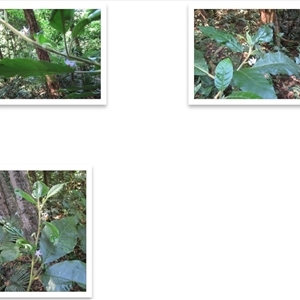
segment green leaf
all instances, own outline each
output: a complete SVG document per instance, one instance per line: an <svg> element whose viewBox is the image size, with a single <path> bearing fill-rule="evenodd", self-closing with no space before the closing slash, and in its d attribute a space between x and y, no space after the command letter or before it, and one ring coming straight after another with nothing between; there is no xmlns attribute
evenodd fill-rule
<svg viewBox="0 0 300 300"><path fill-rule="evenodd" d="M72 37L74 38L84 33L84 30L86 26L87 25L92 21L88 18L86 18L81 20L76 24L76 25L72 31Z"/></svg>
<svg viewBox="0 0 300 300"><path fill-rule="evenodd" d="M228 58L221 60L218 64L215 70L215 75L214 82L217 89L223 91L227 88L230 83L232 79L233 73L233 66L231 60Z"/></svg>
<svg viewBox="0 0 300 300"><path fill-rule="evenodd" d="M94 11L87 17L89 18L91 22L94 21L99 21L101 17L101 11L102 10L98 9Z"/></svg>
<svg viewBox="0 0 300 300"><path fill-rule="evenodd" d="M233 93L226 97L226 99L262 99L262 97L254 93L250 92L233 92Z"/></svg>
<svg viewBox="0 0 300 300"><path fill-rule="evenodd" d="M203 54L201 51L194 49L194 75L207 75L208 71L208 67L203 55Z"/></svg>
<svg viewBox="0 0 300 300"><path fill-rule="evenodd" d="M7 58L0 60L0 76L3 76L7 78L12 77L18 75L23 77L34 76L39 76L51 74L56 74L69 73L74 72L74 69L70 67L45 61L39 61L31 59L24 58L20 58L10 59Z"/></svg>
<svg viewBox="0 0 300 300"><path fill-rule="evenodd" d="M252 38L253 42L253 44L265 42L270 42L273 38L273 32L272 28L269 27L271 26L265 25L261 27L260 27L257 32L255 36Z"/></svg>
<svg viewBox="0 0 300 300"><path fill-rule="evenodd" d="M71 261L66 261L55 264L48 268L46 270L41 279L44 287L49 292L69 291L72 286L73 281L81 286L86 286L86 264L78 260L73 260Z"/></svg>
<svg viewBox="0 0 300 300"><path fill-rule="evenodd" d="M32 196L36 199L38 199L42 197L47 194L47 193L49 189L50 188L43 183L44 182L38 181L34 183L33 186Z"/></svg>
<svg viewBox="0 0 300 300"><path fill-rule="evenodd" d="M19 256L20 254L19 247L16 245L12 243L6 243L5 246L1 247L3 250L0 255L0 262L3 263L16 260Z"/></svg>
<svg viewBox="0 0 300 300"><path fill-rule="evenodd" d="M71 252L74 248L77 242L77 231L76 227L77 222L77 218L73 216L74 217L68 217L58 220L51 221L55 227L56 226L60 234L55 245L51 240L51 232L44 227L42 231L40 242L40 247L42 254L44 264L45 263L49 263Z"/></svg>
<svg viewBox="0 0 300 300"><path fill-rule="evenodd" d="M300 66L298 65L292 60L284 54L281 52L277 52L273 53L271 52L266 54L263 58L260 58L252 68L258 71L263 74L265 73L269 73L275 75L279 74L296 75L300 72Z"/></svg>
<svg viewBox="0 0 300 300"><path fill-rule="evenodd" d="M236 85L241 88L242 92L243 91L251 92L257 94L263 98L266 99L277 99L277 97L275 91L273 87L269 82L263 75L259 73L259 71L252 68L245 68L238 71L235 71L233 75L233 80L235 84Z"/></svg>
<svg viewBox="0 0 300 300"><path fill-rule="evenodd" d="M248 45L251 46L253 45L253 41L251 37L248 32L247 30L246 35L246 37Z"/></svg>
<svg viewBox="0 0 300 300"><path fill-rule="evenodd" d="M196 95L201 88L202 84L201 82L196 86L194 88L194 97Z"/></svg>
<svg viewBox="0 0 300 300"><path fill-rule="evenodd" d="M220 30L216 30L214 27L208 26L198 26L202 33L207 36L221 44L223 44L232 50L236 52L243 52L243 48L241 44L236 40L234 36L229 33Z"/></svg>
<svg viewBox="0 0 300 300"><path fill-rule="evenodd" d="M50 241L55 244L54 245L58 242L58 239L60 235L58 228L52 223L46 222L44 223L45 227L45 232L47 232L47 236L50 236Z"/></svg>
<svg viewBox="0 0 300 300"><path fill-rule="evenodd" d="M51 187L47 194L47 198L46 196L47 199L55 195L61 191L65 184L66 183L61 183L63 184L59 184L52 186L54 187Z"/></svg>
<svg viewBox="0 0 300 300"><path fill-rule="evenodd" d="M55 29L61 33L65 34L68 30L70 28L71 22L73 18L74 14L74 9L53 9L50 17L49 24Z"/></svg>
<svg viewBox="0 0 300 300"><path fill-rule="evenodd" d="M34 34L34 36L36 40L39 44L49 46L55 48L56 48L56 44L47 38L46 38L42 32L41 32Z"/></svg>
<svg viewBox="0 0 300 300"><path fill-rule="evenodd" d="M35 200L28 194L20 189L16 188L17 189L14 189L15 194L23 198L29 202L35 205L37 204L36 200Z"/></svg>

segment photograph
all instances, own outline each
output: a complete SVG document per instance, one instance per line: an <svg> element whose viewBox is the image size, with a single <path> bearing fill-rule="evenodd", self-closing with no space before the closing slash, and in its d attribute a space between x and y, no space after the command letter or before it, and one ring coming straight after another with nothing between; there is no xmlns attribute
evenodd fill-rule
<svg viewBox="0 0 300 300"><path fill-rule="evenodd" d="M86 295L88 290L91 290L91 283L87 283L87 267L91 262L91 257L87 260L88 247L87 240L87 227L89 216L87 218L87 180L91 180L87 170L48 170L0 170L0 292L6 292L1 298L21 296L30 293L31 298L40 298L61 294L70 297L69 291L74 297L82 297ZM42 294L35 294L42 291Z"/></svg>
<svg viewBox="0 0 300 300"><path fill-rule="evenodd" d="M0 104L10 104L10 101L1 101L1 99L18 100L18 104L26 104L25 99L33 99L35 104L43 104L47 100L53 100L46 104L52 103L73 104L72 100L76 100L83 104L106 104L102 90L102 59L101 52L103 10L98 8L78 9L11 9L0 9Z"/></svg>
<svg viewBox="0 0 300 300"><path fill-rule="evenodd" d="M192 8L193 20L193 73L194 83L192 104L210 103L235 104L275 104L276 100L279 104L299 104L300 94L300 9L212 9Z"/></svg>

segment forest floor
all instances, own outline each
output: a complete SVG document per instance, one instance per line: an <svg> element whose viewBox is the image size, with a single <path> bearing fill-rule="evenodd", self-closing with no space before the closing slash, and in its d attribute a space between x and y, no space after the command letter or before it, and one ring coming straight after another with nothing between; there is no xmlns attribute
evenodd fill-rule
<svg viewBox="0 0 300 300"><path fill-rule="evenodd" d="M235 53L226 47L219 44L208 38L204 38L197 26L211 26L217 29L233 34L238 40L242 41L245 36L247 31L252 35L256 32L261 25L260 16L258 10L230 10L226 9L212 10L205 10L206 16L202 14L200 9L196 9L194 15L194 21L195 49L200 50L204 53L204 59L208 62L210 74L214 74L214 71L218 63L223 59L229 57L236 68L244 58L246 53ZM300 10L281 10L278 16L280 31L282 35L281 44L279 48L273 43L266 43L261 45L266 52L270 51L275 52L279 50L294 61L297 57L299 60L300 46L300 18ZM300 78L293 75L271 75L271 79L278 99L300 99ZM201 94L196 94L195 98L201 99Z"/></svg>

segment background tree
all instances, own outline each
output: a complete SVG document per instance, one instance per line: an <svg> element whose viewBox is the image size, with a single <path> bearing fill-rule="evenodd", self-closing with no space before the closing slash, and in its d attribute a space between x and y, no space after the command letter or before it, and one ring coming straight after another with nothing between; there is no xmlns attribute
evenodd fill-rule
<svg viewBox="0 0 300 300"><path fill-rule="evenodd" d="M11 219L17 222L20 228L23 230L24 234L28 240L32 240L30 236L32 233L37 231L37 213L32 204L23 199L21 199L14 194L14 189L20 188L30 194L31 190L29 180L26 171L0 171L0 218Z"/></svg>
<svg viewBox="0 0 300 300"><path fill-rule="evenodd" d="M34 34L40 32L40 30L36 19L34 13L33 9L24 9L24 14L31 34L31 38L34 39ZM58 94L59 85L57 80L55 76L46 75L46 82L48 91L51 98L57 98ZM37 55L40 60L49 61L50 63L50 58L48 54L48 52L37 47L36 48Z"/></svg>

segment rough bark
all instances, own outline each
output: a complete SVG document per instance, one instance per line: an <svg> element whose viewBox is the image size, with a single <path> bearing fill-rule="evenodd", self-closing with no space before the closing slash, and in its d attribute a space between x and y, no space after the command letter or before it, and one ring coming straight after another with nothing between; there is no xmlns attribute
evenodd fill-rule
<svg viewBox="0 0 300 300"><path fill-rule="evenodd" d="M34 33L36 33L40 32L40 30L36 19L34 13L33 9L24 9L24 14L28 25L30 30L31 38L34 39L33 37ZM51 75L46 75L46 83L48 91L50 98L57 98L59 93L58 94L59 84L55 75L49 76ZM50 61L49 53L42 49L38 48L36 48L37 55L40 60Z"/></svg>
<svg viewBox="0 0 300 300"><path fill-rule="evenodd" d="M5 219L10 218L15 218L19 220L20 227L23 231L25 236L28 240L32 241L31 234L37 231L37 213L36 209L34 205L23 199L15 195L14 189L18 188L30 194L29 180L25 171L0 171L0 217Z"/></svg>

